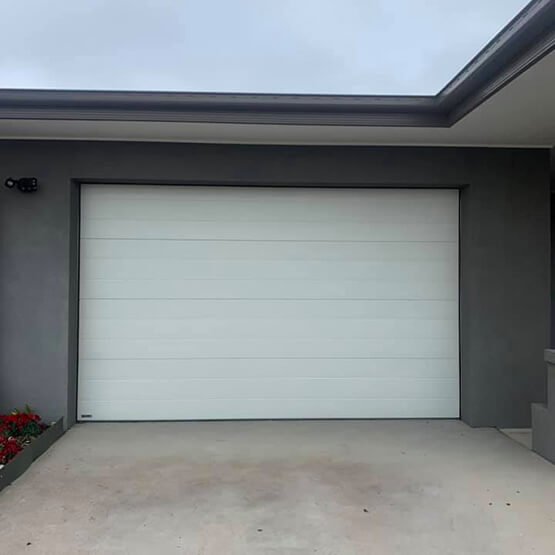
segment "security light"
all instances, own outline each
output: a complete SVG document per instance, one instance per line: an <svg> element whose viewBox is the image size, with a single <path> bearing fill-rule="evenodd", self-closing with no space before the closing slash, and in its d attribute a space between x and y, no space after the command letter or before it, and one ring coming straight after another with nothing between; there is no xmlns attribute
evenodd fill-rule
<svg viewBox="0 0 555 555"><path fill-rule="evenodd" d="M16 186L20 191L25 193L34 192L38 191L38 182L37 178L33 177L24 177L16 179L9 177L5 181L5 186L10 189Z"/></svg>

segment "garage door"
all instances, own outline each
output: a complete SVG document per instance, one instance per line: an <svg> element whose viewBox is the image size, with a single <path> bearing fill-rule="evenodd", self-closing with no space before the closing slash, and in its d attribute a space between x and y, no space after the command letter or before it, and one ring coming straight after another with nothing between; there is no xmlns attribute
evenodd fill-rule
<svg viewBox="0 0 555 555"><path fill-rule="evenodd" d="M386 418L459 417L458 304L458 191L451 190L323 189L85 185L81 193L80 342L78 417L82 420L111 420L300 418Z"/></svg>

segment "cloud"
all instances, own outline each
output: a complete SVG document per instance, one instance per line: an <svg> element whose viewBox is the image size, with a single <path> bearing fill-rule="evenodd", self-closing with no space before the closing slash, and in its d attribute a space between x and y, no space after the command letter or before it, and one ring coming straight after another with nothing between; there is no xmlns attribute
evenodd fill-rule
<svg viewBox="0 0 555 555"><path fill-rule="evenodd" d="M35 88L303 93L370 94L434 94L503 26L527 3L523 0L402 0L395 2L388 0L84 0L75 3L63 0L19 0L2 6L2 33L0 37L0 88Z"/></svg>

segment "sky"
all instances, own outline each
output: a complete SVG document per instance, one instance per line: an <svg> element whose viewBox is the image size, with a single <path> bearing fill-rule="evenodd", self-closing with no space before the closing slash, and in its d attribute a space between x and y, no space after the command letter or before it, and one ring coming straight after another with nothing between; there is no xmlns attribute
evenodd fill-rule
<svg viewBox="0 0 555 555"><path fill-rule="evenodd" d="M15 0L0 0L2 28L0 35L0 88L19 88L283 93L428 95L437 93L480 49L529 2L522 0Z"/></svg>

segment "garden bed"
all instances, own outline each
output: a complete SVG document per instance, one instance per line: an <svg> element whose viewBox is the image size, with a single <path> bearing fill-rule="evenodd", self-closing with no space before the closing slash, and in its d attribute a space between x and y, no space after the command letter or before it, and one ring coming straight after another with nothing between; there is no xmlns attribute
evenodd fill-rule
<svg viewBox="0 0 555 555"><path fill-rule="evenodd" d="M0 415L0 491L16 479L63 434L63 419L61 418L49 424L44 423L35 413L27 409L23 412L16 411L9 415Z"/></svg>

